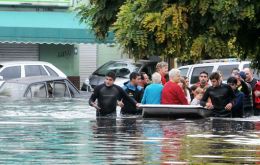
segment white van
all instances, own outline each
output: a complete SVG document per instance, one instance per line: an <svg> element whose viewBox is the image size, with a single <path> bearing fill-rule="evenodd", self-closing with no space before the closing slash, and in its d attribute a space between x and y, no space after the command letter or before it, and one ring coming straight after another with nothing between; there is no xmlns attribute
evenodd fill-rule
<svg viewBox="0 0 260 165"><path fill-rule="evenodd" d="M199 80L199 74L203 71L205 71L210 75L212 72L219 71L222 73L224 83L226 81L228 77L230 77L232 69L234 68L238 68L241 70L245 69L243 68L248 68L250 65L250 61L234 62L226 61L228 62L213 62L209 63L197 64L192 65L182 66L178 68L181 72L181 76L185 76L189 78L190 85L192 85L198 82ZM255 78L259 79L258 75L255 72Z"/></svg>

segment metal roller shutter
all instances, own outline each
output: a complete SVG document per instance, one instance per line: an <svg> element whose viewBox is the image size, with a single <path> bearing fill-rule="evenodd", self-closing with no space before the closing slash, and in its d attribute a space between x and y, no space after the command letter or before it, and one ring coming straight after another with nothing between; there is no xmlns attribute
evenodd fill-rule
<svg viewBox="0 0 260 165"><path fill-rule="evenodd" d="M80 44L78 47L79 59L79 63L80 81L80 86L82 86L82 84L85 80L87 78L96 70L97 62L96 64L97 58L97 45L95 44Z"/></svg>
<svg viewBox="0 0 260 165"><path fill-rule="evenodd" d="M39 45L37 44L26 44L4 43L0 43L0 61L12 61L29 60L38 61L39 59Z"/></svg>

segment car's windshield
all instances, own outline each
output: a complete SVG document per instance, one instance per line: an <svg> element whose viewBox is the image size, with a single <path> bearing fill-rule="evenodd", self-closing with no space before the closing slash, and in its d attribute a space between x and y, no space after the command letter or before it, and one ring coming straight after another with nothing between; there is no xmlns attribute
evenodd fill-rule
<svg viewBox="0 0 260 165"><path fill-rule="evenodd" d="M140 70L141 64L130 63L122 61L110 61L102 66L94 72L95 75L104 76L110 71L111 71L115 72L117 77L124 77L128 78L128 76L131 72Z"/></svg>
<svg viewBox="0 0 260 165"><path fill-rule="evenodd" d="M23 95L27 86L26 84L22 84L7 82L3 82L5 83L1 86L0 91L0 96L18 97L23 97Z"/></svg>

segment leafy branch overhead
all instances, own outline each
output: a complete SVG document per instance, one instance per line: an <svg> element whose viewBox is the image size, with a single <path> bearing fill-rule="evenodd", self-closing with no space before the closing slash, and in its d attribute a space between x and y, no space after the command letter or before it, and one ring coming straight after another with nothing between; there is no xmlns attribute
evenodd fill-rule
<svg viewBox="0 0 260 165"><path fill-rule="evenodd" d="M75 9L80 17L82 22L84 22L91 25L92 29L95 33L96 37L100 40L104 40L108 35L109 29L110 31L110 27L116 20L116 16L119 11L120 6L122 6L124 2L124 0L89 0L89 4L82 4L82 3Z"/></svg>
<svg viewBox="0 0 260 165"><path fill-rule="evenodd" d="M102 40L105 39L109 31L114 32L116 40L125 51L137 58L141 58L147 56L156 55L170 57L176 57L183 61L196 61L201 59L230 57L251 58L254 65L260 68L260 54L259 50L260 44L260 1L250 0L158 0L90 0L89 4L80 6L76 9L81 17L81 20L90 24L98 39Z"/></svg>

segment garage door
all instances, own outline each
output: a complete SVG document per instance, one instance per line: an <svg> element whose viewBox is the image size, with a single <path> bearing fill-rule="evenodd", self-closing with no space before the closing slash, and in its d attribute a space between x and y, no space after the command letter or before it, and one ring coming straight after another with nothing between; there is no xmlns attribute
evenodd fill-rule
<svg viewBox="0 0 260 165"><path fill-rule="evenodd" d="M0 61L8 61L25 60L29 60L38 61L39 59L39 45L37 44L22 44L4 43L0 43Z"/></svg>
<svg viewBox="0 0 260 165"><path fill-rule="evenodd" d="M80 44L78 48L79 54L79 63L80 81L80 86L82 85L86 78L88 78L96 68L97 52L97 45L95 44Z"/></svg>

